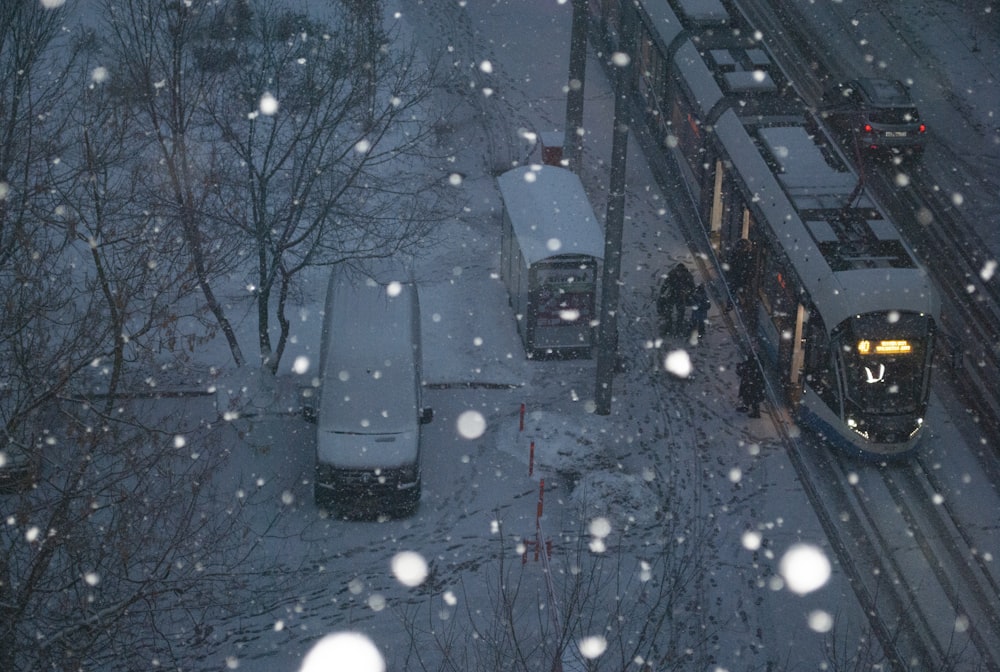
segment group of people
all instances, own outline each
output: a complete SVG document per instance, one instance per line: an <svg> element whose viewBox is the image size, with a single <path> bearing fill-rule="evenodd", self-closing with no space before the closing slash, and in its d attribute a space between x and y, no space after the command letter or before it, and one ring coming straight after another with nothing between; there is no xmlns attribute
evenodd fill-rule
<svg viewBox="0 0 1000 672"><path fill-rule="evenodd" d="M683 263L678 263L670 271L661 284L657 302L657 311L660 318L661 335L690 336L694 342L704 337L710 300L703 284L695 285L693 276Z"/></svg>
<svg viewBox="0 0 1000 672"><path fill-rule="evenodd" d="M710 301L704 284L695 284L693 275L683 263L677 263L667 274L660 286L656 307L660 322L661 336L689 336L692 343L697 343L704 337ZM737 411L747 413L752 418L760 418L760 406L765 396L765 381L757 358L752 355L735 367L740 380ZM749 274L752 261L752 251L748 244L735 248L729 264L736 297L741 309L745 309L745 294L748 283L745 276Z"/></svg>

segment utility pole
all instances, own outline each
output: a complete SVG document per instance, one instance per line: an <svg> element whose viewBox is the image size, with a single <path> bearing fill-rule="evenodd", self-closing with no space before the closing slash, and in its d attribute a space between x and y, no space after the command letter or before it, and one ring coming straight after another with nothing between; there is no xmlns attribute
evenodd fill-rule
<svg viewBox="0 0 1000 672"><path fill-rule="evenodd" d="M618 360L618 313L621 258L621 246L624 220L626 165L630 117L628 109L629 89L631 82L634 35L634 9L627 6L622 18L620 50L612 55L615 97L610 182L605 231L605 246L603 266L601 306L599 314L595 401L595 413L602 415L611 414L612 384Z"/></svg>
<svg viewBox="0 0 1000 672"><path fill-rule="evenodd" d="M579 175L582 165L583 139L584 90L587 53L587 0L572 0L572 20L566 113L563 153L568 168Z"/></svg>

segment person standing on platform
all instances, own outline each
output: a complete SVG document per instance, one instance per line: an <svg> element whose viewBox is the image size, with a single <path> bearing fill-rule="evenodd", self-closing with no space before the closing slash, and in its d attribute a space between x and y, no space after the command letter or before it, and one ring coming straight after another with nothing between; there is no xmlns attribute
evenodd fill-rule
<svg viewBox="0 0 1000 672"><path fill-rule="evenodd" d="M749 297L752 291L752 285L755 261L755 256L753 244L749 239L741 238L736 243L729 254L727 262L728 270L726 277L731 293L744 316L749 306ZM727 313L732 307L731 301L726 308Z"/></svg>
<svg viewBox="0 0 1000 672"><path fill-rule="evenodd" d="M760 405L764 398L764 379L757 358L752 355L737 365L737 373L740 379L739 392L740 405L736 409L740 412L749 412L749 418L760 418Z"/></svg>
<svg viewBox="0 0 1000 672"><path fill-rule="evenodd" d="M691 310L691 322L690 326L691 342L697 344L704 338L706 329L707 318L711 303L706 290L704 284L699 284L693 290L690 298Z"/></svg>

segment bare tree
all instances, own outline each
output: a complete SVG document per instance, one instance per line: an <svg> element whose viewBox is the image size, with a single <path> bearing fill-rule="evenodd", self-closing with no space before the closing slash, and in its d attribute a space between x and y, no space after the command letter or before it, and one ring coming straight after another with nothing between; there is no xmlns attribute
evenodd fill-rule
<svg viewBox="0 0 1000 672"><path fill-rule="evenodd" d="M0 269L7 269L12 257L23 251L23 240L31 237L33 195L39 190L45 190L40 175L45 172L45 163L53 155L54 139L58 138L58 121L49 115L63 89L62 65L51 56L50 46L58 37L63 16L62 12L45 10L39 3L4 3L0 10Z"/></svg>
<svg viewBox="0 0 1000 672"><path fill-rule="evenodd" d="M712 660L711 646L706 646L725 626L721 619L706 628L702 619L691 614L703 608L696 583L711 565L713 530L697 520L685 520L659 512L656 518L643 526L615 520L622 530L603 540L608 545L596 551L589 531L593 509L581 509L570 529L552 540L555 551L548 563L545 539L509 540L499 530L497 560L483 570L491 589L488 601L464 599L465 609L443 621L435 618L437 606L422 620L417 608L400 614L412 644L405 653L405 669L548 672L566 663L588 672L636 669L684 670L708 667ZM579 645L590 637L600 638L604 646L602 653L589 659L580 654Z"/></svg>
<svg viewBox="0 0 1000 672"><path fill-rule="evenodd" d="M392 257L411 252L426 242L434 222L453 211L443 208L444 164L431 155L431 129L422 110L432 90L433 73L412 48L394 46L390 37L372 27L371 7L361 18L342 10L327 24L268 0L242 3L241 20L225 23L240 32L240 40L219 39L203 46L203 68L214 67L225 73L217 95L207 102L224 144L212 213L218 217L225 237L240 240L253 260L253 276L247 279L256 303L261 364L275 372L289 336L287 301L301 273L309 267ZM272 345L271 316L275 314L279 328L277 343ZM213 34L228 35L221 25Z"/></svg>
<svg viewBox="0 0 1000 672"><path fill-rule="evenodd" d="M152 140L146 184L154 212L176 225L182 233L191 268L210 312L228 341L236 366L245 364L244 352L226 309L254 301L261 362L266 371L275 372L290 334L286 307L304 269L317 266L395 256L418 248L445 211L438 199L447 191L443 162L436 164L431 152L432 131L421 109L432 90L433 72L410 48L395 48L389 35L373 30L371 19L334 7L328 22L293 12L270 0L245 0L193 5L162 0L106 2L115 88ZM219 296L215 281L223 275L245 276L243 295ZM270 323L276 318L278 327L276 344Z"/></svg>
<svg viewBox="0 0 1000 672"><path fill-rule="evenodd" d="M153 405L129 401L120 388L140 377L155 379L158 367L173 360L178 305L185 294L196 289L182 252L186 239L144 195L149 195L147 148L161 137L137 133L131 109L115 105L122 92L103 90L84 56L94 49L92 36L77 44L54 44L62 18L33 3L4 3L0 23L0 128L9 142L0 152L0 281L5 309L0 316L0 391L5 461L13 447L35 457L30 489L0 493L5 524L0 529L0 670L147 668L158 664L185 668L216 646L210 629L245 605L241 590L252 581L258 593L266 590L257 573L267 568L244 564L260 536L250 523L268 519L266 515L243 516L254 497L238 495L240 483L217 476L228 462L213 404L187 427Z"/></svg>
<svg viewBox="0 0 1000 672"><path fill-rule="evenodd" d="M230 347L235 364L242 367L245 358L226 310L225 300L216 295L213 280L226 271L233 258L217 249L220 238L211 236L206 228L206 201L213 188L213 143L218 137L205 122L204 111L205 99L214 93L220 83L219 72L197 66L196 47L204 42L217 17L225 11L225 3L187 3L170 0L107 0L104 7L107 46L113 61L109 67L113 84L120 97L119 104L127 105L134 121L152 141L144 174L151 210L178 230L183 239L192 274L211 314Z"/></svg>
<svg viewBox="0 0 1000 672"><path fill-rule="evenodd" d="M68 93L62 109L67 122L60 161L51 163L48 171L50 227L61 232L74 254L72 265L75 270L74 284L91 296L95 314L88 317L88 325L102 324L105 331L100 357L91 358L89 382L105 394L107 412L121 387L133 389L162 384L164 374L185 366L196 343L194 333L181 333L181 320L194 318L183 311L193 303L187 299L198 290L184 252L184 238L152 211L144 187L150 138L139 132L130 112L117 104L119 97L108 82L98 39L91 33L85 33L78 50L80 57L74 81L76 91Z"/></svg>
<svg viewBox="0 0 1000 672"><path fill-rule="evenodd" d="M266 599L268 582L260 578L266 567L245 561L255 550L259 532L248 522L265 520L261 514L245 515L255 499L250 487L242 497L236 484L217 478L229 457L220 445L222 431L204 415L185 426L173 421L168 432L137 424L153 417L164 400L121 402L109 416L78 400L66 399L55 406L44 438L47 457L35 488L18 496L1 531L0 565L5 571L2 599L4 617L0 625L3 670L72 669L186 669L215 650L219 637L212 631L235 613L247 614L246 585L253 583L258 606ZM190 408L179 414L174 405L174 417L191 417Z"/></svg>
<svg viewBox="0 0 1000 672"><path fill-rule="evenodd" d="M65 120L59 114L67 77L73 61L73 51L60 39L64 13L45 9L38 3L4 3L0 11L0 290L4 299L0 319L0 464L24 468L33 449L31 416L66 385L100 340L98 324L90 331L61 329L88 311L88 297L71 283L63 283L68 243L61 228L52 229L49 207L49 165L60 157Z"/></svg>

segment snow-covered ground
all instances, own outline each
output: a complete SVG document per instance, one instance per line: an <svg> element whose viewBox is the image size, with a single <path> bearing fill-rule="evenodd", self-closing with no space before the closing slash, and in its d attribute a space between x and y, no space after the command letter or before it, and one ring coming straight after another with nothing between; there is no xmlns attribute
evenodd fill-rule
<svg viewBox="0 0 1000 672"><path fill-rule="evenodd" d="M741 356L713 305L709 335L696 349L679 342L668 346L688 349L695 371L689 379L676 379L662 369L662 350L651 349L654 277L677 261L692 261L668 209L634 145L630 150L621 325L629 368L617 376L611 416L592 414L596 370L592 361L548 362L526 361L498 272L500 203L492 171L524 151L516 138L519 127L542 132L560 128L564 112L563 84L568 63L569 3L529 0L443 4L401 0L391 9L430 57L443 55L468 82L470 95L442 100L442 110L461 104L445 121L467 209L441 236L443 244L418 262L423 321L427 401L436 411L424 437L424 498L416 517L382 523L342 522L319 517L311 502L312 440L309 426L294 417L270 416L254 424L240 447L244 473L262 476L288 511L282 523L293 536L274 531L285 565L301 568L306 593L295 595L239 632L227 623L230 663L244 670L297 669L307 649L325 634L347 631L365 632L392 670L408 668L416 613L423 629L445 631L467 612L494 601L501 551L518 564L518 541L534 535L540 480L546 481L542 528L553 542L552 567L562 577L578 559L573 541L597 518L610 524L609 547L633 548L624 537L651 533L663 511L689 522L682 527L705 536L672 541L703 546L705 564L691 595L698 603L674 618L697 620L710 634L696 654L726 670L783 663L790 669L815 669L823 663L831 628L847 639L864 626L851 592L836 568L819 590L797 595L782 578L780 559L802 542L823 553L826 540L778 444L771 418L752 421L734 411L735 365ZM582 178L599 216L605 209L612 97L600 65L591 56L586 87L586 158ZM319 328L319 288L286 358L279 386L287 408L310 374L289 373L297 357L315 358ZM426 581L408 588L392 570L393 557L413 551L429 565ZM541 569L529 550L522 580L533 582L531 603L545 604ZM598 617L592 631L574 630L572 642L601 634ZM952 431L939 403L937 428ZM976 103L990 121L997 106ZM806 566L823 570L823 561L807 555ZM663 554L662 540L648 538L651 547ZM536 443L535 462L529 466L529 445ZM526 410L523 430L518 415L522 403ZM484 126L483 117L504 123Z"/></svg>
<svg viewBox="0 0 1000 672"><path fill-rule="evenodd" d="M359 630L373 641L391 669L409 669L415 614L420 614L419 628L444 631L496 599L501 552L531 587L528 610L547 609L542 569L529 550L529 563L521 568L518 541L534 539L541 479L546 480L542 528L553 545L552 572L563 580L580 560L575 546L595 520L610 525L606 555L628 554L618 564L635 582L643 561L651 563L653 584L669 584L667 557L681 547L699 561L684 603L671 614L672 628L682 631L696 623L690 660L714 661L720 669L747 669L780 661L792 668L815 668L826 658L822 647L834 619L840 632L863 627L848 585L835 571L820 589L803 596L789 590L778 565L785 552L803 542L823 555L824 536L776 440L771 418L751 420L735 411L735 365L743 356L712 306L708 337L694 349L682 341L667 346L689 350L695 373L683 380L663 371L663 349L653 348L653 292L657 274L691 257L637 146L630 147L621 324L628 369L615 378L611 415L594 415L595 363L526 361L498 269L501 203L492 171L519 153L518 128L546 131L562 127L570 12L569 3L510 0L497 3L460 3L456 6L403 1L394 8L428 56L445 56L470 84L470 95L442 100L442 110L461 104L447 119L444 141L454 148L454 171L464 176L465 214L442 231L440 247L417 263L423 317L426 399L436 413L424 436L424 496L419 511L411 519L381 523L343 522L320 517L311 502L312 442L309 426L292 416L269 416L244 429L242 476L263 477L286 513L275 535L284 565L301 570L303 591L236 631L226 623L230 660L242 670L294 670L310 645L327 633ZM598 216L605 214L613 96L598 62L590 57L584 122L588 130L583 178ZM313 305L305 307L279 381L282 408L295 407L294 394L315 372L289 373L296 358L316 359L322 282L317 282ZM408 589L391 572L392 559L404 551L418 554L430 566L427 581ZM605 614L578 615L564 613L574 643L604 635ZM806 574L825 565L806 554ZM649 641L646 656L669 644ZM526 411L523 431L518 414L522 403ZM531 442L536 445L535 463L529 464ZM506 123L484 126L483 118Z"/></svg>
<svg viewBox="0 0 1000 672"><path fill-rule="evenodd" d="M512 576L524 584L518 605L537 626L558 605L574 648L606 635L604 613L576 614L567 605L548 602L543 564L526 545L528 563L521 565L521 546L541 529L552 546L550 577L566 581L578 567L606 557L625 575L620 599L638 611L650 585L668 585L673 570L693 571L683 601L668 614L691 658L719 669L822 669L830 636L856 637L865 624L848 585L834 564L827 579L824 535L776 437L781 416L751 420L735 411L736 364L743 356L713 305L707 337L696 348L681 340L652 348L655 278L679 260L695 266L670 213L669 197L658 190L635 143L630 147L620 327L628 367L615 377L611 415L594 415L594 361L526 361L499 273L500 201L493 172L526 152L517 130L550 131L563 127L571 4L554 0L448 1L393 0L386 20L400 24L431 58L449 61L469 91L441 93L442 142L451 147L466 209L440 232L440 245L416 263L422 307L426 400L436 417L425 429L423 448L424 493L420 508L412 518L382 522L344 522L321 516L312 503L313 427L297 416L298 396L316 374L317 356L325 280L319 273L303 305L274 390L253 393L261 415L232 422L232 472L218 476L234 488L254 483L274 504L260 511L261 555L250 562L281 565L294 586L280 595L247 600L247 614L219 623L220 659L205 661L205 668L260 671L329 669L368 672L421 668L418 664L489 646L463 625L496 605L498 586ZM613 97L600 65L591 54L586 85L584 185L600 218L606 211ZM302 664L307 651L326 634L361 632L379 653L367 664L352 639L334 641L332 661ZM689 353L693 374L683 379L664 371L663 355L674 347ZM222 378L220 399L239 386L257 390L252 371ZM974 105L995 130L995 104ZM645 655L666 654L667 642L650 641ZM698 562L695 568L670 564L672 556ZM945 416L931 426L953 432ZM545 479L544 506L539 519L541 480Z"/></svg>

